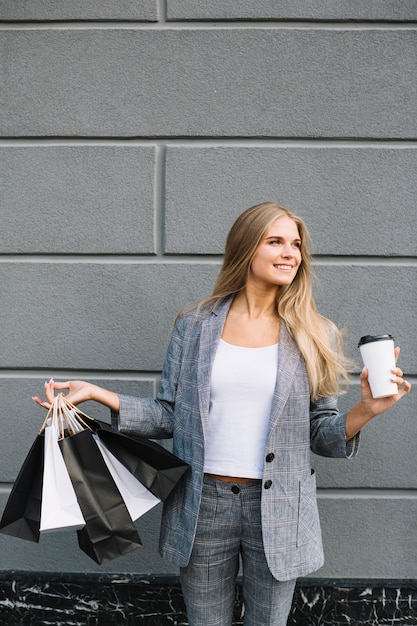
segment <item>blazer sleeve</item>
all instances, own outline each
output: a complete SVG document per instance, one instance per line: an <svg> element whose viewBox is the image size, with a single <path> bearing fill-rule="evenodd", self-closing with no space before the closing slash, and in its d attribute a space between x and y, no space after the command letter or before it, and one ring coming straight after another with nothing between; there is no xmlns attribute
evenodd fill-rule
<svg viewBox="0 0 417 626"><path fill-rule="evenodd" d="M139 436L158 439L171 438L173 433L173 423L179 374L181 369L184 333L184 327L185 323L183 318L179 318L176 322L168 347L161 375L160 390L155 398L142 398L119 394L120 404L119 412L111 412L112 427L120 431Z"/></svg>
<svg viewBox="0 0 417 626"><path fill-rule="evenodd" d="M345 458L354 458L357 454L359 449L360 433L354 436L350 441L346 442L346 413L340 414L337 403L337 395L325 398L320 398L316 401L311 403L310 408L310 443L311 449L314 453L324 457Z"/></svg>

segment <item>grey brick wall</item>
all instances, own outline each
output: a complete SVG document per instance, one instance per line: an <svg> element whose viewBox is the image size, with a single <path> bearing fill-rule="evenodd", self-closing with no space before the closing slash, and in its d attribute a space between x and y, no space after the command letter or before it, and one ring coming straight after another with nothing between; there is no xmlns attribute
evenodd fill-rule
<svg viewBox="0 0 417 626"><path fill-rule="evenodd" d="M41 392L44 379L86 378L122 392L153 396L175 314L183 304L209 293L219 268L226 234L235 217L248 206L268 199L285 203L305 218L313 236L319 309L347 329L347 351L358 360L357 337L369 332L392 332L402 349L401 364L409 379L417 383L416 293L417 39L417 3L413 0L330 2L186 2L182 0L27 2L6 1L0 3L0 54L3 82L0 115L0 227L1 298L0 391L2 434L0 441L0 506L2 510L21 463L44 418L30 397ZM327 562L317 575L326 578L417 579L416 395L414 390L397 408L375 420L363 433L361 455L353 462L314 458ZM45 535L38 546L0 535L1 569L125 572L159 574L176 572L157 556L159 507L137 523L145 546L141 550L99 568L79 551L72 533ZM340 400L343 410L358 399L358 375L354 375L350 392ZM109 418L104 410L88 405L86 410L101 418Z"/></svg>

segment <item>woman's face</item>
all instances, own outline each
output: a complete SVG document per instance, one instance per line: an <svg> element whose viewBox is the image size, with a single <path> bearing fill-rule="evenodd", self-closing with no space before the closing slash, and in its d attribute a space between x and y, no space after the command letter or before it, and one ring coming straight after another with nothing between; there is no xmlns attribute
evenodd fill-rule
<svg viewBox="0 0 417 626"><path fill-rule="evenodd" d="M269 288L273 286L286 286L291 284L296 275L301 262L301 240L297 224L287 216L282 216L276 220L266 232L263 240L257 250L251 264L248 277L248 283L255 283L258 287Z"/></svg>

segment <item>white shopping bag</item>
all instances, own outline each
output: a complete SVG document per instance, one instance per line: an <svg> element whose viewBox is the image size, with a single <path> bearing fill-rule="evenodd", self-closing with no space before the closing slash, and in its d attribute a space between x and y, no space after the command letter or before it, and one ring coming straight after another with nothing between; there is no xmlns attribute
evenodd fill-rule
<svg viewBox="0 0 417 626"><path fill-rule="evenodd" d="M58 442L60 431L55 409L47 421L44 433L44 465L41 510L40 531L42 533L60 530L79 529L86 524L77 501L76 495L63 459Z"/></svg>
<svg viewBox="0 0 417 626"><path fill-rule="evenodd" d="M106 447L100 440L98 436L93 436L107 466L118 489L124 501L132 520L136 520L159 503L161 500L154 495L128 471L125 467Z"/></svg>

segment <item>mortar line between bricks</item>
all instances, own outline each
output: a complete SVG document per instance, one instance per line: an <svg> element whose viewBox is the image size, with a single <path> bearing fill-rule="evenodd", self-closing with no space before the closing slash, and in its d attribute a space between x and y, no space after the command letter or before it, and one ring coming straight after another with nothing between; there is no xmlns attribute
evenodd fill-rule
<svg viewBox="0 0 417 626"><path fill-rule="evenodd" d="M156 5L158 24L160 25L166 23L167 19L167 0L156 0Z"/></svg>
<svg viewBox="0 0 417 626"><path fill-rule="evenodd" d="M171 20L155 22L137 21L96 21L90 20L77 21L73 20L49 21L0 21L0 30L4 31L11 30L24 30L28 31L43 30L113 30L158 30L162 31L167 30L176 31L185 30L230 31L235 30L239 31L250 30L286 30L313 31L317 30L334 31L385 31L389 30L398 31L411 31L417 29L417 22L412 20L404 21L358 21L354 23L350 21L296 21L259 19L255 21L237 20L220 21L214 18L203 21L177 21Z"/></svg>
<svg viewBox="0 0 417 626"><path fill-rule="evenodd" d="M409 149L417 149L417 139L349 138L311 138L249 137L193 137L142 137L138 138L132 137L8 137L0 138L0 147L72 147L110 147L114 146L123 147L164 147L168 148L173 147L198 149L211 148L249 148L276 149L280 148L311 149L388 149L396 150Z"/></svg>
<svg viewBox="0 0 417 626"><path fill-rule="evenodd" d="M323 488L319 487L317 490L317 495L319 500L329 500L333 499L338 500L344 499L348 500L369 499L394 500L400 499L409 500L417 500L417 489L397 488L376 488L369 487L365 488L352 486L348 488L338 487L340 488Z"/></svg>
<svg viewBox="0 0 417 626"><path fill-rule="evenodd" d="M9 380L25 379L46 381L50 379L51 375L56 379L70 380L76 372L81 378L117 381L126 381L154 383L158 381L161 373L157 371L125 370L100 370L76 368L69 368L65 369L59 368L0 368L0 379Z"/></svg>
<svg viewBox="0 0 417 626"><path fill-rule="evenodd" d="M46 253L40 254L23 254L0 254L0 263L16 264L21 263L42 264L85 264L110 265L220 265L222 261L222 254L214 255L203 255L195 256L191 253L183 255L167 254L163 256L124 254L126 255L114 254L50 254ZM391 257L333 256L313 256L313 265L320 266L337 266L341 267L364 266L413 268L417 266L417 257Z"/></svg>
<svg viewBox="0 0 417 626"><path fill-rule="evenodd" d="M158 257L162 257L164 254L165 242L165 157L166 149L164 145L156 147L155 162L154 199L154 239L155 253Z"/></svg>
<svg viewBox="0 0 417 626"><path fill-rule="evenodd" d="M157 384L160 377L160 371L148 371L138 370L136 371L124 369L120 370L100 370L76 368L67 369L47 368L9 368L0 368L0 380L38 380L42 381L49 380L52 376L56 379L65 380L72 379L75 372L78 378L89 379L120 381L147 382ZM359 373L352 373L350 376L350 387L356 387L360 385ZM409 375L406 370L403 375L413 386L417 385L417 375Z"/></svg>

